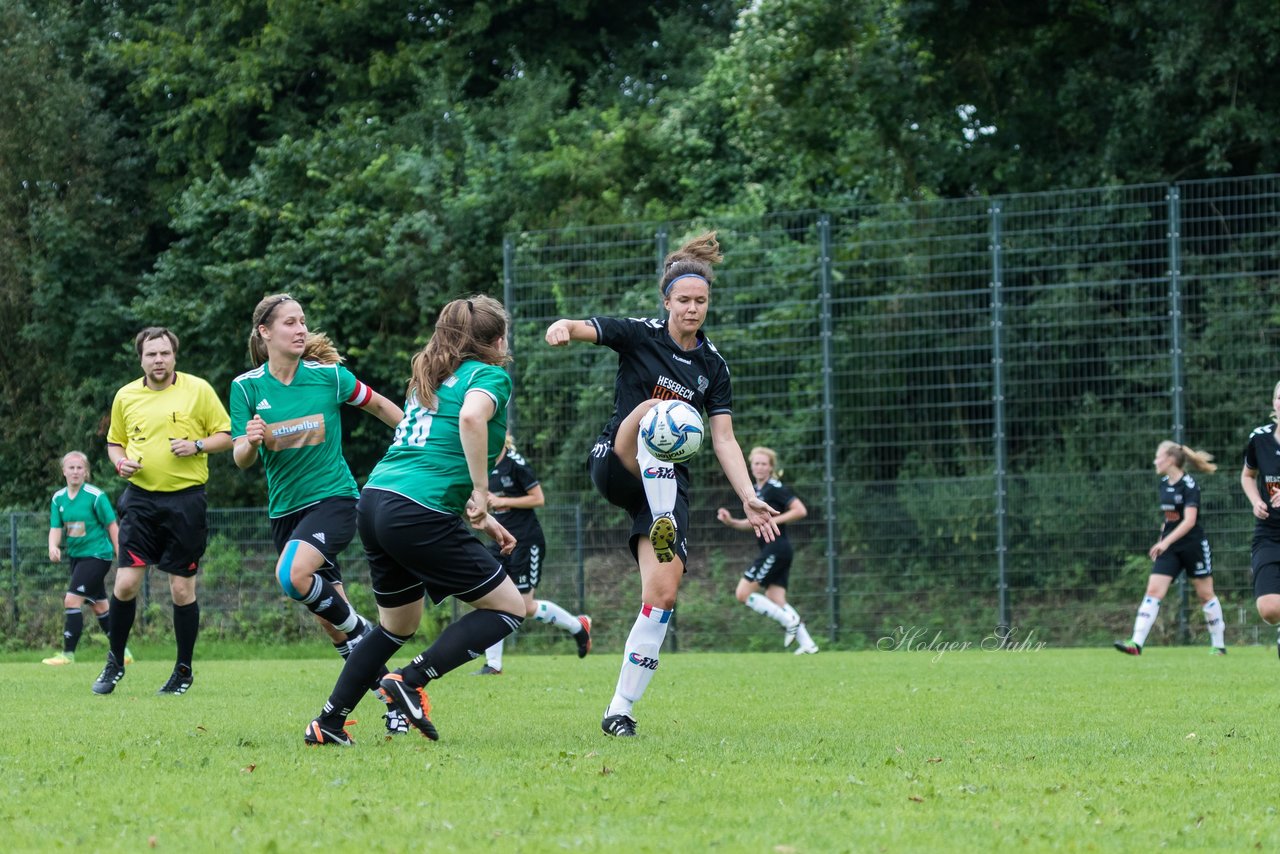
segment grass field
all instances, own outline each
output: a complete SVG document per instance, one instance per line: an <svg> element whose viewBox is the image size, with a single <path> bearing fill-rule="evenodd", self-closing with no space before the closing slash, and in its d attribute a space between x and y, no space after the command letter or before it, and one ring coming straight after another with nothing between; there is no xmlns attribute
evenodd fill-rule
<svg viewBox="0 0 1280 854"><path fill-rule="evenodd" d="M508 655L505 675L483 679L456 672L430 688L442 741L432 744L414 733L386 742L375 703L360 704L353 748L305 749L300 738L337 674L337 660L198 661L194 688L184 697L156 697L171 662L143 661L131 667L114 694L103 698L88 691L100 665L96 654L67 669L20 662L0 665L0 695L10 698L0 762L0 822L4 850L120 850L653 851L710 850L751 852L1231 849L1278 850L1276 713L1280 706L1280 665L1272 648L1234 648L1226 658L1210 658L1202 648L1153 648L1137 660L1104 650L824 653L820 654L667 654L638 712L640 737L621 741L601 735L598 722L620 666L617 653L586 658Z"/></svg>

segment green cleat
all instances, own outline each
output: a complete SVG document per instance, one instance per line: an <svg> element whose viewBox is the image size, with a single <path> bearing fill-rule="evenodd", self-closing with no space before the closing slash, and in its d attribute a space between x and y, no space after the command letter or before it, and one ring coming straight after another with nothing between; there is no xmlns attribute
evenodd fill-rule
<svg viewBox="0 0 1280 854"><path fill-rule="evenodd" d="M1142 652L1142 646L1134 641L1131 640L1122 642L1118 641L1113 643L1116 650L1129 655L1140 656Z"/></svg>

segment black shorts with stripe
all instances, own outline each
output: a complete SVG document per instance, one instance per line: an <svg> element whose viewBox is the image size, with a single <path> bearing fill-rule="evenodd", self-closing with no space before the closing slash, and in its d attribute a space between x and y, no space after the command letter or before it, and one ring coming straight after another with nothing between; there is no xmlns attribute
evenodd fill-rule
<svg viewBox="0 0 1280 854"><path fill-rule="evenodd" d="M204 485L198 485L174 492L152 492L130 484L118 499L120 565L134 567L154 566L161 571L183 577L195 577L208 540L207 503Z"/></svg>
<svg viewBox="0 0 1280 854"><path fill-rule="evenodd" d="M653 521L643 483L629 471L615 452L612 443L601 440L592 450L588 463L590 477L597 490L612 504L626 511L633 519L628 541L633 558L638 560L638 543L641 538L646 538ZM689 514L689 501L688 496L689 478L686 466L676 465L674 469L677 485L677 493L673 514L677 529L675 552L687 571L688 563L688 550L687 537Z"/></svg>
<svg viewBox="0 0 1280 854"><path fill-rule="evenodd" d="M108 600L105 581L111 567L111 561L95 557L71 558L70 579L67 592L74 595L83 597L91 603Z"/></svg>
<svg viewBox="0 0 1280 854"><path fill-rule="evenodd" d="M789 576L793 558L793 549L787 537L783 537L762 545L758 557L742 576L745 580L759 584L763 588L775 586L787 589L789 582Z"/></svg>
<svg viewBox="0 0 1280 854"><path fill-rule="evenodd" d="M342 583L342 579L338 556L354 538L356 529L356 499L344 496L325 499L285 515L270 519L273 542L278 554L282 553L289 541L296 540L306 543L320 552L327 564L316 573L332 583Z"/></svg>
<svg viewBox="0 0 1280 854"><path fill-rule="evenodd" d="M1209 577L1212 573L1212 564L1211 551L1207 539L1201 539L1198 543L1178 541L1175 545L1156 558L1151 573L1169 576L1176 579L1184 570L1191 578Z"/></svg>
<svg viewBox="0 0 1280 854"><path fill-rule="evenodd" d="M1255 598L1267 595L1280 594L1280 542L1270 539L1260 539L1255 537L1252 544L1251 559L1252 576Z"/></svg>
<svg viewBox="0 0 1280 854"><path fill-rule="evenodd" d="M428 508L398 494L375 488L365 488L358 502L357 525L370 567L372 585L378 606L390 608L409 604L427 596L437 605L450 595L470 603L491 592L507 580L507 576L500 565L460 517Z"/></svg>
<svg viewBox="0 0 1280 854"><path fill-rule="evenodd" d="M539 530L538 536L520 539L510 555L502 556L499 543L493 542L488 543L487 547L492 556L497 560L522 594L534 591L540 583L541 565L546 552L546 540Z"/></svg>

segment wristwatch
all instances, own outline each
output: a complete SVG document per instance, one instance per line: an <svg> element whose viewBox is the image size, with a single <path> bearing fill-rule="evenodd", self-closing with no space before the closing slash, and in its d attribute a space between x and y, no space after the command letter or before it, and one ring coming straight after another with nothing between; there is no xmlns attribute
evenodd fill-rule
<svg viewBox="0 0 1280 854"><path fill-rule="evenodd" d="M197 453L204 453L204 443L203 439L198 439L194 441L194 445Z"/></svg>

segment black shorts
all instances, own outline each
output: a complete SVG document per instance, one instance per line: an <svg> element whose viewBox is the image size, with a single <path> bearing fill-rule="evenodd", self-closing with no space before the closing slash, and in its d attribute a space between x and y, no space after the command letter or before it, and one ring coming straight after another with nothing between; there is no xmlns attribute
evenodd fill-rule
<svg viewBox="0 0 1280 854"><path fill-rule="evenodd" d="M623 509L633 518L628 542L633 558L638 560L638 543L641 538L647 538L653 519L641 480L630 473L613 449L612 441L600 440L593 448L588 463L590 477L597 490L612 504ZM675 552L687 570L688 564L687 537L689 513L688 489L689 483L688 468L683 465L674 465L678 490L673 515L676 523L678 539L675 545Z"/></svg>
<svg viewBox="0 0 1280 854"><path fill-rule="evenodd" d="M83 557L81 558L71 558L70 578L67 593L83 597L91 603L107 600L105 580L111 566L111 561L95 557Z"/></svg>
<svg viewBox="0 0 1280 854"><path fill-rule="evenodd" d="M540 581L541 564L546 552L545 538L540 535L535 537L519 538L515 547L510 555L502 556L499 543L491 542L487 545L488 550L499 563L521 593L529 593L536 589Z"/></svg>
<svg viewBox="0 0 1280 854"><path fill-rule="evenodd" d="M296 540L304 542L321 552L327 564L315 573L335 584L342 584L342 579L338 556L354 538L356 527L356 499L348 497L336 497L323 500L288 514L270 519L273 542L278 554L283 552L289 541Z"/></svg>
<svg viewBox="0 0 1280 854"><path fill-rule="evenodd" d="M1280 542L1255 539L1252 545L1251 564L1255 599L1265 595L1280 594Z"/></svg>
<svg viewBox="0 0 1280 854"><path fill-rule="evenodd" d="M769 543L764 543L756 560L742 575L745 580L756 583L765 588L776 586L784 589L788 587L790 570L793 558L793 550L789 540L784 537Z"/></svg>
<svg viewBox="0 0 1280 854"><path fill-rule="evenodd" d="M1185 570L1190 578L1202 578L1211 576L1212 568L1210 547L1207 539L1201 539L1198 544L1188 543L1184 546L1181 541L1173 548L1167 550L1155 559L1151 573L1169 576L1175 579Z"/></svg>
<svg viewBox="0 0 1280 854"><path fill-rule="evenodd" d="M378 606L391 608L409 604L427 596L437 605L450 595L471 603L491 592L507 580L506 573L460 517L427 508L401 495L374 488L365 488L358 503L357 522L360 535L370 567L372 585Z"/></svg>
<svg viewBox="0 0 1280 854"><path fill-rule="evenodd" d="M194 577L207 545L207 503L204 486L200 485L174 492L151 492L130 484L118 500L120 565L131 567L155 566L159 570L182 577Z"/></svg>

